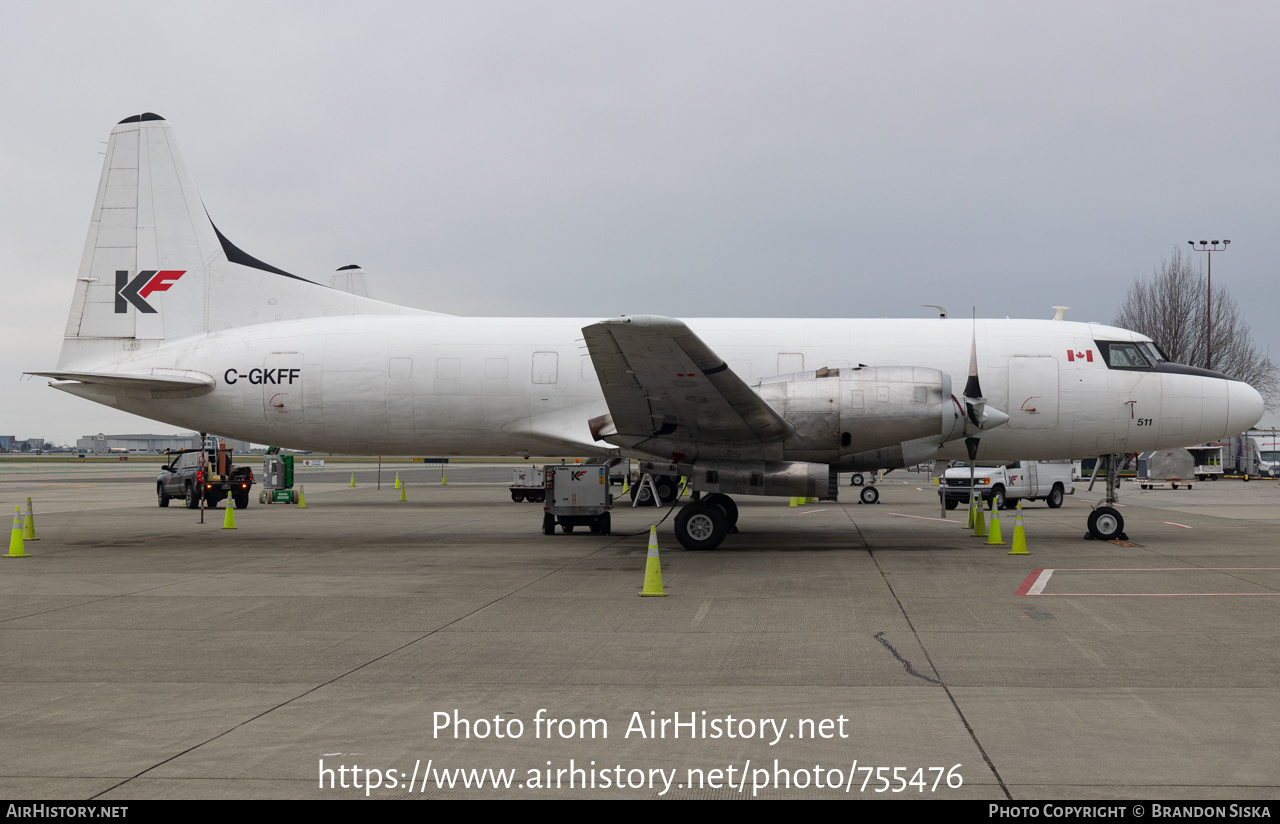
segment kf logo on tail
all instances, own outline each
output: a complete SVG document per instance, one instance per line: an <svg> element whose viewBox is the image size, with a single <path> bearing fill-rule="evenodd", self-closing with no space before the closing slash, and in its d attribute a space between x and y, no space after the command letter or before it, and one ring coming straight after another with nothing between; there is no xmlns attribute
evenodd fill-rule
<svg viewBox="0 0 1280 824"><path fill-rule="evenodd" d="M184 274L186 270L148 270L139 272L131 281L127 270L116 270L116 288L115 313L127 313L129 303L143 313L153 314L157 311L145 300L151 293L165 291Z"/></svg>

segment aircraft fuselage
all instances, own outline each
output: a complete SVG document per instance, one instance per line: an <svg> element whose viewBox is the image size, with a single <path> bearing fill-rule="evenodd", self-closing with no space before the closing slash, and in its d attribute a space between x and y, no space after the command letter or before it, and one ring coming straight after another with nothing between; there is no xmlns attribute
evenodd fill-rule
<svg viewBox="0 0 1280 824"><path fill-rule="evenodd" d="M436 315L321 318L258 324L167 343L144 354L118 360L108 369L131 374L187 374L213 377L213 390L195 397L155 398L144 392L105 396L77 383L58 387L137 414L193 429L299 449L377 454L578 456L614 452L615 448L592 439L586 421L608 411L580 330L597 319L473 318ZM1127 331L1093 324L1044 320L858 319L712 319L693 319L686 322L745 381L827 367L926 366L947 372L959 388L967 372L971 338L975 333L981 383L989 404L1008 412L1010 422L982 436L984 459L1049 459L1180 447L1218 438L1249 426L1261 411L1257 393L1244 383L1200 375L1108 367L1096 341L1145 340ZM964 447L958 440L945 446L941 458L964 458Z"/></svg>

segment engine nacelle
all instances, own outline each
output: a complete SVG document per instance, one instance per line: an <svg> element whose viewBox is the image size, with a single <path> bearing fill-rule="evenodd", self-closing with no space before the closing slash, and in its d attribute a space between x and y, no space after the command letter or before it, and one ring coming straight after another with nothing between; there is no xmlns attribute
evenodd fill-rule
<svg viewBox="0 0 1280 824"><path fill-rule="evenodd" d="M824 463L843 470L902 467L931 459L943 443L963 433L963 412L952 396L950 375L934 368L905 366L826 369L763 379L755 390L776 409L795 427L796 433L782 444L785 460Z"/></svg>

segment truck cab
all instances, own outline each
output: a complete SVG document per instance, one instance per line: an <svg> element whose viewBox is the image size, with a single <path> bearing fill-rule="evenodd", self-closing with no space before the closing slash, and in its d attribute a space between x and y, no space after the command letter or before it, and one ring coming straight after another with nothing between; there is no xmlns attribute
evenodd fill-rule
<svg viewBox="0 0 1280 824"><path fill-rule="evenodd" d="M1021 501L1044 500L1051 509L1061 507L1066 495L1074 494L1072 479L1072 463L1063 461L1016 461L996 464L980 462L973 470L973 485L981 499L992 508L1011 508ZM970 463L956 460L946 469L942 480L945 506L950 510L968 502L970 494Z"/></svg>
<svg viewBox="0 0 1280 824"><path fill-rule="evenodd" d="M177 450L164 453L171 459L162 469L156 481L157 500L160 507L167 507L171 499L181 498L189 509L198 509L202 498L209 509L215 507L225 498L231 498L239 510L248 507L250 490L254 483L253 471L247 466L234 466L232 453L224 441L220 441L206 448Z"/></svg>

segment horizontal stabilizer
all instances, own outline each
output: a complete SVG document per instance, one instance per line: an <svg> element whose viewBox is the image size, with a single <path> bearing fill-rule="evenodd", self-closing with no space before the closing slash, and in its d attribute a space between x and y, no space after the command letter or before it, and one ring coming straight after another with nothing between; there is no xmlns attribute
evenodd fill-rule
<svg viewBox="0 0 1280 824"><path fill-rule="evenodd" d="M133 374L68 371L28 372L23 374L46 377L61 381L72 381L101 388L109 395L112 389L140 391L154 393L171 393L182 392L186 396L205 393L213 390L215 383L213 377L199 373L148 375Z"/></svg>

